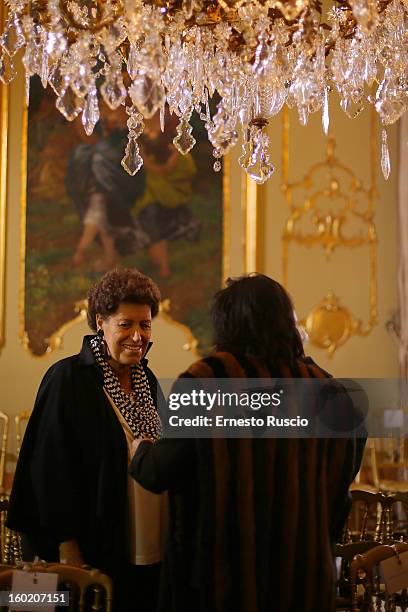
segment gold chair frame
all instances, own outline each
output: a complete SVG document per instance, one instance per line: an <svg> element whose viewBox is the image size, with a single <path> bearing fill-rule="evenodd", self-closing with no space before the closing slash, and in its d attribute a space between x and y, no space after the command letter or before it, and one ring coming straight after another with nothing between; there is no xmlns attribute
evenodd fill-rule
<svg viewBox="0 0 408 612"><path fill-rule="evenodd" d="M54 573L58 574L58 587L63 584L73 586L79 593L78 612L86 612L87 609L93 612L112 612L113 587L111 578L98 570L88 567L78 567L65 564L55 563L46 563L42 564L28 564L21 567L14 566L0 565L0 589L10 588L12 580L13 571L17 569L33 572L44 573ZM94 587L94 596L90 608L86 604L85 595L90 587ZM67 611L73 610L71 601ZM103 589L105 593L105 606L103 602ZM0 607L0 611L7 608Z"/></svg>
<svg viewBox="0 0 408 612"><path fill-rule="evenodd" d="M408 543L397 543L393 545L382 544L362 554L357 555L352 562L350 568L350 577L352 588L352 612L370 612L376 610L382 610L385 601L385 612L395 610L395 602L393 599L394 593L387 593L380 583L379 573L375 571L381 561L408 551ZM407 610L408 600L407 588L403 590L399 596L398 606L403 610ZM359 587L362 587L364 594L359 594Z"/></svg>
<svg viewBox="0 0 408 612"><path fill-rule="evenodd" d="M16 450L17 458L20 452L22 440L24 434L23 434L21 430L21 426L22 422L29 420L32 410L26 410L22 411L15 416L15 422L16 444Z"/></svg>
<svg viewBox="0 0 408 612"><path fill-rule="evenodd" d="M9 417L4 412L0 411L0 420L4 422L4 424L1 442L0 459L0 495L5 493L5 476L6 460L8 441L9 421Z"/></svg>

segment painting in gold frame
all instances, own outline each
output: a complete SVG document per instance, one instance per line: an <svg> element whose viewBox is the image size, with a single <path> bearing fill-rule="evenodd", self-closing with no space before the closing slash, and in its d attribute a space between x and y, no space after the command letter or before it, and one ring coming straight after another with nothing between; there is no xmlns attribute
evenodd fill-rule
<svg viewBox="0 0 408 612"><path fill-rule="evenodd" d="M8 101L9 91L7 86L0 84L0 349L4 346L5 340L5 279L6 257L6 191L7 185L6 181L7 163L7 147L8 125ZM5 18L6 8L2 2L0 5L0 25L3 30Z"/></svg>
<svg viewBox="0 0 408 612"><path fill-rule="evenodd" d="M218 290L225 274L227 228L229 209L225 165L222 173L215 173L212 168L211 147L199 122L192 121L197 144L188 156L175 158L171 144L177 122L170 117L164 135L160 131L158 116L147 122L142 150L145 160L145 168L134 177L126 175L120 163L126 141L126 112L112 111L101 105L101 120L90 138L84 134L80 116L70 123L55 109L55 92L43 90L39 81L31 79L30 103L25 115L26 138L23 144L23 159L27 160L22 187L22 209L25 238L22 277L21 333L25 347L36 356L43 356L59 345L66 328L84 317L84 300L88 287L107 270L117 265L135 267L152 277L160 286L163 298L171 303L170 314L174 320L188 327L198 342L198 350L205 351L211 343L208 311L212 295ZM94 218L102 214L101 231L88 240L86 233Z"/></svg>

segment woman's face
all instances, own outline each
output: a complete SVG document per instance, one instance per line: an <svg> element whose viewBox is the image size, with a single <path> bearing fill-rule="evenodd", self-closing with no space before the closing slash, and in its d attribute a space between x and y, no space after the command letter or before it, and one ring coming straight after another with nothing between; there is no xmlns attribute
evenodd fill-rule
<svg viewBox="0 0 408 612"><path fill-rule="evenodd" d="M116 312L104 320L101 315L96 315L97 328L104 330L104 337L108 346L111 358L113 361L112 365L131 365L138 364L145 354L151 335L151 309L149 305L143 304L121 303Z"/></svg>

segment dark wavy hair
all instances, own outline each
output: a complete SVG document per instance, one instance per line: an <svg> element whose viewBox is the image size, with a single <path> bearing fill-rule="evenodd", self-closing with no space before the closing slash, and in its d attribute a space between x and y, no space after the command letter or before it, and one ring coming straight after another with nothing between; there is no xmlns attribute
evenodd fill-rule
<svg viewBox="0 0 408 612"><path fill-rule="evenodd" d="M294 310L291 299L283 287L276 281L263 274L254 274L232 279L227 279L227 287L216 293L211 311L214 330L214 342L216 350L226 351L238 354L251 355L258 357L267 364L273 366L280 362L290 365L294 363L296 359L304 355L301 337L296 325Z"/></svg>
<svg viewBox="0 0 408 612"><path fill-rule="evenodd" d="M100 314L104 319L115 313L121 303L131 303L146 304L150 306L152 318L156 316L158 312L161 297L159 289L152 279L135 269L129 268L118 268L107 272L98 283L94 284L90 289L88 293L88 307L87 318L89 326L92 330L96 332L96 314Z"/></svg>

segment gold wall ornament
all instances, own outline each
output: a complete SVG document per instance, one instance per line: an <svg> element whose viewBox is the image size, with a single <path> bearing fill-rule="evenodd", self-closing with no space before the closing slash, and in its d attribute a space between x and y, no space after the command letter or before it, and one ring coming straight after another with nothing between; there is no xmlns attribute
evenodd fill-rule
<svg viewBox="0 0 408 612"><path fill-rule="evenodd" d="M265 267L265 239L266 217L266 194L263 186L255 182L245 173L241 171L242 181L243 202L245 221L244 263L244 273L249 274L255 272L262 272Z"/></svg>
<svg viewBox="0 0 408 612"><path fill-rule="evenodd" d="M182 345L183 350L187 351L191 351L192 355L197 359L202 358L198 350L198 341L193 334L189 327L180 323L173 318L171 314L171 302L169 299L165 299L160 303L159 312L159 316L167 323L176 327L182 331L186 336L186 342Z"/></svg>
<svg viewBox="0 0 408 612"><path fill-rule="evenodd" d="M5 340L5 279L6 257L6 205L7 175L7 148L8 126L8 110L9 90L6 85L2 84L0 86L0 349L4 346ZM0 24L2 29L4 28L6 12L6 8L3 2L0 5Z"/></svg>
<svg viewBox="0 0 408 612"><path fill-rule="evenodd" d="M224 157L223 166L223 224L222 231L223 235L222 258L222 277L220 280L220 286L224 287L224 280L229 277L231 263L230 259L231 245L231 238L230 234L231 230L231 198L230 185L231 163L231 157L229 153Z"/></svg>
<svg viewBox="0 0 408 612"><path fill-rule="evenodd" d="M63 337L67 331L87 318L87 300L85 299L79 301L74 304L74 310L77 314L74 318L60 326L49 338L46 338L47 348L45 352L41 355L36 355L36 357L43 358L50 354L53 350L63 348ZM22 330L20 338L22 346L31 353L29 336L25 330Z"/></svg>
<svg viewBox="0 0 408 612"><path fill-rule="evenodd" d="M327 261L336 249L367 247L369 256L368 269L368 319L366 323L353 317L351 309L343 305L345 298L339 299L331 288L326 295L310 313L300 321L305 328L312 344L327 351L330 356L353 335L367 336L377 323L377 238L374 220L374 206L377 195L376 186L377 127L375 113L371 111L370 130L370 186L365 188L363 181L345 164L336 157L336 144L332 134L328 135L325 159L310 166L303 179L289 182L289 112L284 110L282 140L282 190L290 211L282 233L282 274L284 287L289 288L289 272L290 248L294 246L323 249Z"/></svg>
<svg viewBox="0 0 408 612"><path fill-rule="evenodd" d="M316 307L314 307L305 320L301 320L300 323L306 331L308 339L316 346L327 351L329 356L333 355L337 348L343 344L353 335L366 336L372 328L364 328L362 322L354 319L350 312L350 310L341 304L339 299L334 293L329 292Z"/></svg>
<svg viewBox="0 0 408 612"><path fill-rule="evenodd" d="M258 259L257 238L259 222L258 211L258 192L259 188L256 182L249 178L249 176L245 174L243 178L245 182L246 205L245 212L245 273L247 274L258 271Z"/></svg>

